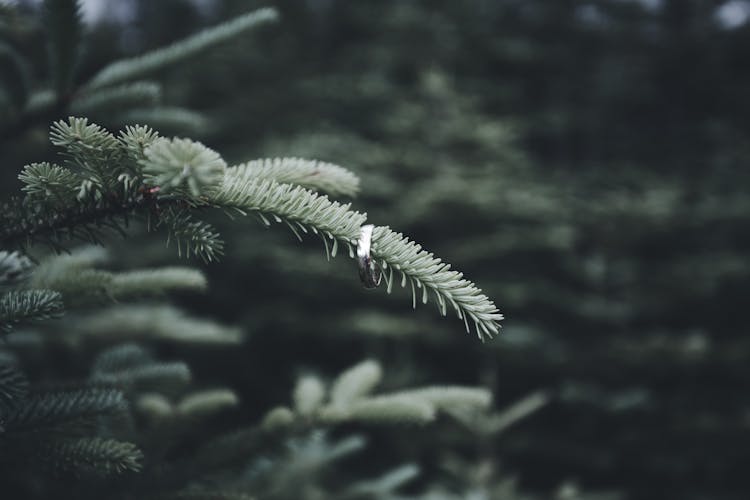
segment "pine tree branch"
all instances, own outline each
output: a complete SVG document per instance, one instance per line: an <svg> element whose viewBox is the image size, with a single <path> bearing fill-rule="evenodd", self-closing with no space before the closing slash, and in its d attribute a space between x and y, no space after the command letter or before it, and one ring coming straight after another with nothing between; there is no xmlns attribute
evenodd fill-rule
<svg viewBox="0 0 750 500"><path fill-rule="evenodd" d="M366 215L349 210L350 205L343 205L300 187L278 183L272 180L256 179L231 170L226 173L221 189L208 197L208 201L215 206L245 214L255 211L268 226L270 219L285 223L300 238L298 230L320 234L327 246L327 237L334 243L334 256L338 240L348 245L351 251L359 236L360 228L366 219ZM460 318L464 319L468 332L470 320L475 324L478 337L482 340L490 338L499 332L499 323L503 318L493 303L471 282L463 278L461 274L399 233L395 233L386 227L376 227L373 234L372 252L387 273L387 291L391 292L394 279L394 270L400 273L402 288L409 280L412 289L414 306L416 306L416 290L422 288L422 301L426 304L431 290L436 298L441 314L446 315L448 304L452 305Z"/></svg>
<svg viewBox="0 0 750 500"><path fill-rule="evenodd" d="M168 227L167 247L174 241L176 245L178 256L184 256L188 258L192 255L198 256L205 262L211 262L217 260L224 252L224 243L219 234L214 227L203 221L195 219L188 210L168 210L163 213L158 224Z"/></svg>
<svg viewBox="0 0 750 500"><path fill-rule="evenodd" d="M15 324L24 321L41 320L59 316L63 313L63 305L62 298L59 292L48 290L24 290L20 291L10 291L0 296L0 332L9 332Z"/></svg>
<svg viewBox="0 0 750 500"><path fill-rule="evenodd" d="M6 364L0 360L0 432L2 432L6 415L8 415L16 405L27 396L29 388L29 384L28 380L18 367L12 364Z"/></svg>
<svg viewBox="0 0 750 500"><path fill-rule="evenodd" d="M76 323L77 328L70 334L96 338L137 339L135 338L161 339L189 344L236 344L242 340L242 332L236 328L227 327L211 321L185 315L182 311L170 306L129 305L112 307L80 319Z"/></svg>
<svg viewBox="0 0 750 500"><path fill-rule="evenodd" d="M56 440L44 446L45 461L52 464L56 470L77 475L84 473L106 477L127 472L139 472L143 466L144 455L135 444L116 440L97 437L84 437L86 438Z"/></svg>
<svg viewBox="0 0 750 500"><path fill-rule="evenodd" d="M28 279L32 272L34 266L29 258L17 252L8 252L4 250L0 252L0 291L14 288Z"/></svg>
<svg viewBox="0 0 750 500"><path fill-rule="evenodd" d="M99 242L103 231L108 229L122 232L130 217L142 211L146 211L155 206L157 200L141 196L137 196L131 199L113 198L97 199L93 197L62 207L50 208L19 200L13 200L4 206L0 214L0 242L3 247L28 247L35 243L45 243L59 249L60 241L78 239L94 243ZM162 198L161 203L167 205L179 201Z"/></svg>
<svg viewBox="0 0 750 500"><path fill-rule="evenodd" d="M111 347L99 353L94 362L92 369L92 375L114 373L120 371L129 369L148 364L152 362L153 358L144 348L137 344L131 343L126 343Z"/></svg>
<svg viewBox="0 0 750 500"><path fill-rule="evenodd" d="M463 278L463 274L451 269L450 264L445 263L400 233L395 232L386 227L381 226L374 228L372 252L379 259L387 275L387 288L391 290L394 278L394 271L401 273L401 286L405 287L407 279L411 282L413 297L413 305L416 306L416 291L414 287L422 288L422 303L428 303L428 290L434 292L441 314L447 315L447 303L453 306L459 318L463 318L469 332L469 319L473 321L478 337L482 340L491 338L499 332L499 323L503 318L492 301L478 289L474 283Z"/></svg>
<svg viewBox="0 0 750 500"><path fill-rule="evenodd" d="M192 377L189 367L183 362L151 362L151 363L114 371L93 373L90 379L92 382L113 385L123 388L126 392L137 391L157 390L161 392L165 392L183 388L191 381Z"/></svg>
<svg viewBox="0 0 750 500"><path fill-rule="evenodd" d="M262 422L261 428L270 431L313 426L317 424L329 425L350 422L358 422L374 424L424 424L434 420L439 412L444 412L475 416L487 410L492 403L492 394L484 388L453 386L432 386L371 396L370 392L380 380L382 369L376 361L368 360L346 370L337 378L329 389L316 377L308 375L300 378L293 391L293 408L277 407L268 412Z"/></svg>
<svg viewBox="0 0 750 500"><path fill-rule="evenodd" d="M66 170L45 165L24 170L24 178L30 197L0 213L0 244L28 244L39 241L55 244L64 236L97 242L105 227L123 232L130 215L155 214L158 225L167 225L181 252L183 244L188 255L192 253L210 261L222 253L223 243L214 229L203 221L192 219L195 210L212 207L222 209L230 215L254 213L268 226L271 220L285 223L301 241L301 233L313 232L322 238L328 255L336 255L339 243L347 246L351 257L367 215L350 210L350 204L342 204L302 187L275 181L274 176L311 184L309 178L324 172L329 180L316 185L339 191L352 188L353 177L338 167L293 159L246 164L229 169L219 154L200 143L186 139L165 139L145 127L129 128L117 138L100 127L80 118L70 118L68 122L55 122L51 135L54 144L63 147L88 178L83 181L76 197L62 206L50 207L34 198L35 193L49 192L64 199L69 198L72 184ZM432 293L443 316L450 304L469 329L470 320L483 341L498 333L503 317L492 302L472 282L414 242L386 227L376 227L372 237L372 256L385 273L388 293L392 292L395 276L400 272L402 288L410 282L413 304L416 308L417 290L422 289L422 302L426 303Z"/></svg>
<svg viewBox="0 0 750 500"><path fill-rule="evenodd" d="M382 369L379 363L371 360L367 360L352 367L340 374L333 383L330 392L331 405L338 407L345 407L370 394L379 383L382 378Z"/></svg>
<svg viewBox="0 0 750 500"><path fill-rule="evenodd" d="M214 27L206 29L194 35L165 47L134 58L120 60L110 64L97 73L86 86L90 89L99 88L136 79L197 55L201 52L215 45L224 42L266 23L277 20L278 16L277 11L271 8L264 8L243 15Z"/></svg>
<svg viewBox="0 0 750 500"><path fill-rule="evenodd" d="M218 153L198 142L187 139L175 138L171 139L159 138L153 141L144 151L145 158L140 161L145 182L151 186L158 186L160 191L181 194L186 198L192 197L197 198L209 191L213 191L221 182L225 174L226 164Z"/></svg>
<svg viewBox="0 0 750 500"><path fill-rule="evenodd" d="M78 422L85 423L91 419L98 416L115 414L123 411L128 407L122 392L116 389L99 387L84 387L79 389L61 390L55 390L32 394L15 407L13 412L9 414L5 426L9 432L32 431L57 427L65 424Z"/></svg>
<svg viewBox="0 0 750 500"><path fill-rule="evenodd" d="M207 287L207 279L201 271L187 267L175 267L147 269L112 274L112 280L108 288L108 294L117 299L138 296L160 295L169 291L180 290L205 291Z"/></svg>
<svg viewBox="0 0 750 500"><path fill-rule="evenodd" d="M331 195L338 195L355 196L359 190L359 180L356 175L340 166L314 160L309 160L298 158L274 158L254 160L229 168L230 173L240 179L269 179L280 183L295 184L313 190L318 190Z"/></svg>
<svg viewBox="0 0 750 500"><path fill-rule="evenodd" d="M102 247L90 246L76 249L70 253L48 256L41 261L29 282L28 287L56 290L62 294L67 305L111 301L135 297L158 296L172 290L183 290L204 291L207 286L207 279L199 270L185 267L167 267L152 269L143 269L118 273L92 268L106 260L106 253Z"/></svg>
<svg viewBox="0 0 750 500"><path fill-rule="evenodd" d="M77 115L100 114L116 111L125 111L140 106L152 106L161 101L162 93L161 86L157 83L145 81L140 81L80 94L73 99L70 108L71 112Z"/></svg>
<svg viewBox="0 0 750 500"><path fill-rule="evenodd" d="M174 106L155 106L151 107L132 108L109 119L109 124L120 126L135 123L145 124L169 132L178 132L182 134L205 134L209 127L209 121L204 114L185 108Z"/></svg>
<svg viewBox="0 0 750 500"><path fill-rule="evenodd" d="M329 200L326 195L319 195L301 187L288 184L281 184L272 180L249 178L228 170L220 188L208 197L208 203L216 207L246 215L250 212L256 212L266 225L270 225L269 219L285 223L299 237L299 230L305 233L309 230L321 236L327 244L326 238L333 243L333 252L334 257L339 241L351 246L356 243L361 225L366 222L366 215L348 209L351 205Z"/></svg>

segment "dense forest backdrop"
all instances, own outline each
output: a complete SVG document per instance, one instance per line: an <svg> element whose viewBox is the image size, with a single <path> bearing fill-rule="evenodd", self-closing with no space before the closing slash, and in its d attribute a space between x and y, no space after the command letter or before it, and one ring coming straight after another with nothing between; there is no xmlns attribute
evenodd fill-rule
<svg viewBox="0 0 750 500"><path fill-rule="evenodd" d="M312 157L346 166L363 178L357 204L375 221L400 229L467 273L506 314L502 335L486 344L462 333L461 324L437 316L432 305L412 309L399 289L391 296L363 291L348 259L322 259L319 242L298 243L288 232L216 222L228 239L228 252L220 263L204 267L212 289L207 295L177 297L189 311L241 327L247 336L240 349L179 349L201 379L235 388L243 404L217 426L259 418L267 408L285 401L295 378L309 368L330 377L368 355L389 366L389 383L438 381L489 386L501 407L542 390L547 404L496 437L457 438L457 429L376 434L364 464L414 460L427 471L425 478L448 476L443 467L450 453L462 457L452 471L457 477L477 473L476 456L491 460L496 474L517 478L519 490L550 496L562 483L583 490L614 492L628 498L745 499L750 486L746 468L750 455L750 338L743 320L750 295L750 64L750 2L711 0L511 0L415 1L277 0L280 22L162 75L166 100L194 109L190 133L234 162L265 156ZM86 56L77 77L84 81L113 57L141 53L268 2L229 0L100 1L87 26ZM2 194L17 192L20 166L55 155L45 147L48 123L29 123L3 137ZM119 266L165 264L164 240L147 235L114 251ZM13 14L12 41L42 60L45 49L32 16ZM56 369L75 377L80 366L60 360ZM124 125L104 115L90 118L113 129ZM21 13L34 13L36 2L21 2ZM160 353L176 356L175 346L161 345Z"/></svg>

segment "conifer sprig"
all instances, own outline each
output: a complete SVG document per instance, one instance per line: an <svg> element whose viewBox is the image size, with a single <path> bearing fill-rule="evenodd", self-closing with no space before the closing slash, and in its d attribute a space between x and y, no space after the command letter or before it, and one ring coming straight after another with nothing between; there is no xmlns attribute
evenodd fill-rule
<svg viewBox="0 0 750 500"><path fill-rule="evenodd" d="M336 254L337 240L351 248L356 244L360 228L366 220L366 215L350 210L350 205L331 201L326 196L317 194L303 188L268 180L249 177L246 172L234 172L230 169L224 179L222 187L216 194L209 197L209 202L225 209L235 209L241 213L256 212L267 226L271 220L285 223L301 239L300 230L305 232L309 230L322 236L327 248L328 240L334 242L332 255ZM469 320L473 321L478 337L482 340L488 339L499 332L499 323L503 318L494 304L471 282L463 278L461 274L401 234L392 231L386 227L377 227L373 234L373 255L378 258L386 272L387 280L387 292L391 292L395 277L394 270L401 274L401 285L405 288L407 281L411 284L414 308L416 307L417 289L422 289L422 302L427 303L430 291L435 295L441 314L445 315L449 303L469 328Z"/></svg>
<svg viewBox="0 0 750 500"><path fill-rule="evenodd" d="M296 425L323 424L329 425L345 422L360 422L372 424L423 424L433 421L439 412L462 412L468 414L479 414L489 409L493 397L487 389L452 386L434 386L375 395L371 395L380 379L383 370L377 362L368 359L348 369L335 380L330 389L317 377L308 375L299 379L293 393L293 408L278 407L271 410L264 419L262 427L269 431Z"/></svg>
<svg viewBox="0 0 750 500"><path fill-rule="evenodd" d="M387 288L390 293L395 278L394 271L401 274L400 286L404 287L409 280L413 296L413 306L416 307L417 292L414 287L422 288L422 302L427 303L430 290L434 293L441 314L446 316L448 303L452 306L460 319L464 320L468 332L470 319L474 323L478 337L482 340L490 338L499 332L499 323L503 317L493 303L471 282L463 278L463 274L451 269L450 265L426 251L418 244L399 233L394 232L387 227L375 227L373 234L373 254L379 257L386 274Z"/></svg>
<svg viewBox="0 0 750 500"><path fill-rule="evenodd" d="M0 295L0 332L9 332L15 324L26 321L47 319L61 315L63 311L63 305L62 298L59 292L48 290L22 290L18 291L11 291Z"/></svg>
<svg viewBox="0 0 750 500"><path fill-rule="evenodd" d="M76 114L100 113L118 111L125 111L140 106L153 106L160 102L162 97L162 89L160 85L154 82L140 81L97 90L78 95L71 105L71 111Z"/></svg>
<svg viewBox="0 0 750 500"><path fill-rule="evenodd" d="M356 176L337 166L296 159L260 160L228 168L219 154L200 143L185 139L166 139L147 127L129 127L117 138L101 127L78 117L53 124L51 141L64 149L74 170L47 164L34 164L25 168L21 175L28 196L14 209L0 213L0 240L9 243L57 242L65 236L97 242L104 229L111 228L124 233L129 216L144 216L155 223L152 227L166 226L180 253L198 255L208 262L223 254L223 242L213 227L196 217L199 210L218 208L230 214L256 214L264 224L283 223L301 240L304 233L315 233L323 239L327 255L336 256L339 244L346 245L351 257L367 215L351 210L351 204L343 204L305 188L307 186L338 193L354 193L357 187ZM492 302L475 285L445 263L403 235L381 226L373 231L372 255L385 271L388 293L399 276L402 288L409 282L415 307L420 288L423 304L433 295L442 314L446 315L449 304L466 325L474 324L478 336L482 341L498 333L502 316ZM105 278L101 273L92 278Z"/></svg>
<svg viewBox="0 0 750 500"><path fill-rule="evenodd" d="M71 423L89 423L91 419L98 416L115 414L124 411L127 407L127 403L122 392L116 389L103 387L83 387L66 390L54 390L36 393L32 394L15 407L6 420L5 425L8 430L13 432L32 431L47 428L52 428Z"/></svg>
<svg viewBox="0 0 750 500"><path fill-rule="evenodd" d="M272 220L279 223L285 223L300 240L300 230L304 233L310 231L320 235L327 244L329 239L332 244L332 255L336 255L339 240L350 246L356 242L361 225L366 221L366 215L349 209L351 205L329 200L326 195L319 195L301 187L265 179L256 179L233 172L227 172L220 189L208 198L209 203L217 207L245 215L252 212L256 213L267 226Z"/></svg>
<svg viewBox="0 0 750 500"><path fill-rule="evenodd" d="M319 161L296 158L271 158L250 161L230 168L229 173L237 178L268 179L283 183L299 185L309 189L326 193L334 196L338 195L355 196L359 190L359 178L352 172L337 165Z"/></svg>
<svg viewBox="0 0 750 500"><path fill-rule="evenodd" d="M44 451L47 455L46 460L56 470L77 475L86 474L92 474L103 477L122 474L128 472L139 472L143 466L144 455L135 444L116 440L97 437L85 437L83 438L57 440L46 446Z"/></svg>
<svg viewBox="0 0 750 500"><path fill-rule="evenodd" d="M165 192L179 192L183 190L189 191L189 195L196 198L202 195L208 190L212 190L222 182L226 168L226 164L219 154L200 143L187 139L175 138L171 140L163 138L154 139L144 151L145 158L141 161L142 171L145 180L148 185L157 187Z"/></svg>
<svg viewBox="0 0 750 500"><path fill-rule="evenodd" d="M28 393L29 387L29 383L27 378L23 372L18 369L18 367L13 364L0 360L0 426L11 409L21 400L25 398Z"/></svg>
<svg viewBox="0 0 750 500"><path fill-rule="evenodd" d="M0 291L13 288L28 279L31 274L33 267L31 260L18 252L9 252L4 250L0 252Z"/></svg>
<svg viewBox="0 0 750 500"><path fill-rule="evenodd" d="M253 29L261 25L277 20L278 14L276 10L271 8L262 8L200 32L166 47L132 58L116 61L107 66L94 76L87 86L92 89L116 84L140 78L151 73L194 56L203 51L213 46L233 38L242 33Z"/></svg>

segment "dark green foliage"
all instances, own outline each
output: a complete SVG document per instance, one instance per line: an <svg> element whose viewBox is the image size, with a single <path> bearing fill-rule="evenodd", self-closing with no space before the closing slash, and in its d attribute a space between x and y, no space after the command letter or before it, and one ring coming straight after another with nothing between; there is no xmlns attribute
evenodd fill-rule
<svg viewBox="0 0 750 500"><path fill-rule="evenodd" d="M59 440L43 451L50 454L53 467L57 473L62 473L80 475L89 473L101 476L117 475L129 472L138 472L142 469L143 454L134 444L110 439L92 438L79 438L81 439Z"/></svg>
<svg viewBox="0 0 750 500"><path fill-rule="evenodd" d="M91 425L97 417L117 414L122 412L127 408L123 393L119 389L93 386L73 389L55 389L33 392L14 407L6 420L7 432L27 432L53 429L59 427L74 424Z"/></svg>
<svg viewBox="0 0 750 500"><path fill-rule="evenodd" d="M15 324L25 321L42 320L61 315L63 311L62 297L59 292L48 290L26 290L22 291L12 291L0 294L0 331L7 332L11 330Z"/></svg>
<svg viewBox="0 0 750 500"><path fill-rule="evenodd" d="M98 125L89 123L87 119L71 117L66 121L54 122L49 138L53 144L64 149L71 171L45 164L35 164L25 168L20 176L28 195L0 217L5 226L0 232L0 244L23 246L44 242L57 250L68 238L98 243L108 229L125 236L129 217L148 219L150 228L169 227L169 240L176 240L179 254L195 254L210 262L223 252L223 242L209 224L193 218L201 211L220 208L225 214L256 215L268 227L272 221L285 224L302 242L302 232L318 235L324 242L327 257L336 255L339 244L345 245L351 258L367 215L349 209L351 205L329 200L327 196L281 180L289 180L288 172L282 170L279 181L263 169L254 172L245 165L229 168L218 153L198 142L181 138L165 139L149 129L130 127L121 132L119 139ZM407 237L380 225L373 232L372 256L386 275L386 292L391 293L396 278L403 289L410 283L413 309L416 305L418 289L424 305L432 295L444 317L450 305L469 331L472 323L480 341L499 333L499 323L503 318L492 301L460 273ZM335 189L354 175L329 165L313 171L319 176L329 175L331 179L312 183L317 187ZM89 280L75 279L85 287L106 289L107 274L90 270L85 275ZM295 162L294 171L308 170L311 162ZM308 185L305 175L292 178Z"/></svg>
<svg viewBox="0 0 750 500"><path fill-rule="evenodd" d="M22 284L28 279L33 269L33 265L30 259L26 256L17 252L0 251L0 290L7 290Z"/></svg>
<svg viewBox="0 0 750 500"><path fill-rule="evenodd" d="M47 49L49 60L49 72L58 102L65 103L70 99L70 92L73 84L81 53L81 44L83 27L78 0L45 0L43 8L44 14L44 24L47 30Z"/></svg>
<svg viewBox="0 0 750 500"><path fill-rule="evenodd" d="M189 367L183 362L157 362L142 348L134 344L124 344L102 352L96 359L92 368L90 379L93 383L116 384L130 392L145 392L149 390L160 390L164 392L172 392L183 389L191 380L191 373Z"/></svg>
<svg viewBox="0 0 750 500"><path fill-rule="evenodd" d="M22 58L11 46L0 40L0 117L8 113L17 113L25 106L29 92L29 78L28 71Z"/></svg>
<svg viewBox="0 0 750 500"><path fill-rule="evenodd" d="M0 421L2 428L0 435L0 460L9 471L21 467L37 467L49 474L72 474L76 476L92 474L100 476L116 475L140 470L143 455L134 444L113 439L87 436L97 429L101 432L107 422L115 423L128 412L128 404L122 392L117 389L94 385L77 384L58 389L32 388L30 392L27 379L18 368L12 365L0 365Z"/></svg>
<svg viewBox="0 0 750 500"><path fill-rule="evenodd" d="M0 358L0 426L3 426L11 411L18 403L21 400L25 399L28 393L29 382L25 376L18 367L12 364L11 360Z"/></svg>
<svg viewBox="0 0 750 500"><path fill-rule="evenodd" d="M31 481L9 466L25 461L23 449L41 451L41 443L27 441L4 460L0 480L21 497L54 497L69 491L76 498L746 499L749 348L743 320L749 280L747 23L728 29L718 14L738 1L642 0L277 1L282 22L255 37L241 36L188 60L174 50L139 54L186 38L248 8L246 1L133 0L135 24L91 26L71 102L57 110L54 95L33 77L46 73L35 41L45 39L23 16L0 17L0 31L33 78L27 107L8 102L7 115L0 113L3 154L0 191L29 198L6 211L27 214L0 221L0 233L19 220L27 222L0 246L8 250L36 242L27 248L40 261L49 241L64 248L74 239L98 239L112 248L111 262L87 266L63 294L70 309L63 322L20 324L6 339L35 382L62 378L117 385L129 403L130 424L99 418L81 439L133 442L143 451L142 470L96 484L83 474L56 470L74 489L59 489L42 461L19 468L36 475ZM170 203L167 195L142 190L151 185L135 177L131 192L114 182L100 190L110 161L88 171L79 151L63 160L46 151L48 124L75 114L108 129L123 144L115 168L137 164L157 135L195 137L222 154L234 186L250 175L271 176L267 184L254 184L252 202L235 204L265 224L290 223L290 230L307 241L308 220L295 216L295 206L261 199L261 192L285 196L303 187L333 197L358 193L350 237L365 220L388 224L461 264L511 316L499 339L481 346L455 334L461 322L436 321L434 311L409 310L425 291L415 285L405 302L361 291L355 268L345 259L320 258L337 245L341 255L348 244L323 234L324 247L298 245L284 232L223 221L221 211ZM432 425L374 430L351 422L328 434L306 432L316 419L353 416L331 403L348 398L327 393L340 370L365 356L384 362L383 392L427 382L488 386L499 405L515 401L506 411L468 416L455 407L449 417L417 402L398 403ZM154 293L127 296L141 301L108 309L112 296L75 291L90 290L102 277L140 266L149 270L175 252L163 252L163 239L140 236L141 222L166 234L180 254L223 261L206 269L211 295L179 292L177 302L188 307L191 316L181 315L175 306L153 305ZM212 183L193 184L163 156L152 158L173 196L201 192ZM27 235L40 218L65 217L78 195L92 217ZM209 346L179 346L180 339L217 339L198 317L216 316L239 327ZM360 177L360 190L316 167L332 161ZM125 211L99 193L143 194L142 204ZM0 288L34 287L34 279L4 280L0 256ZM143 348L105 349L115 338L143 342ZM125 227L134 240L111 239L106 224ZM287 170L297 156L322 160L305 168ZM383 288L403 281L387 268ZM246 201L246 188L223 201ZM290 397L297 374L306 383ZM450 302L428 293L440 310ZM92 234L65 229L87 224Z"/></svg>

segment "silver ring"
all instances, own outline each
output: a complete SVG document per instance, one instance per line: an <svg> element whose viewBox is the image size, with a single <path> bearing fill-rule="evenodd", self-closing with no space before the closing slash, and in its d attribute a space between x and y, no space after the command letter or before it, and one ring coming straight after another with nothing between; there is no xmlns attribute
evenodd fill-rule
<svg viewBox="0 0 750 500"><path fill-rule="evenodd" d="M379 286L382 278L382 273L380 268L376 261L371 258L371 244L374 225L368 224L362 226L360 230L360 236L357 246L357 258L360 278L365 288L375 288Z"/></svg>

